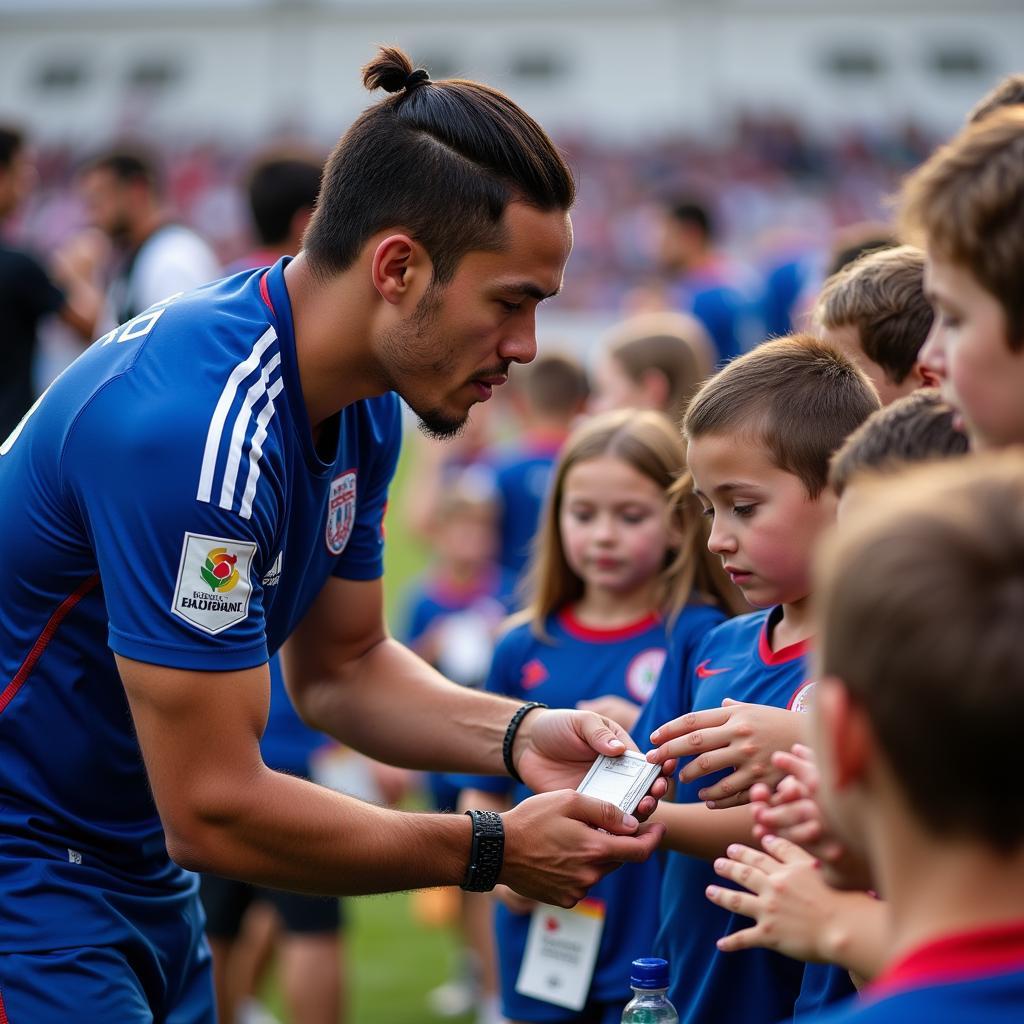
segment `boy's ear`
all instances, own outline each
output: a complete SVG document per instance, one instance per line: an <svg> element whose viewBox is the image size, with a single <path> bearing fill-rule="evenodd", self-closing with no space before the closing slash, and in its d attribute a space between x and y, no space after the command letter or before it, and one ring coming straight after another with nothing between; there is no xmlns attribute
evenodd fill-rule
<svg viewBox="0 0 1024 1024"><path fill-rule="evenodd" d="M432 267L424 249L407 234L395 233L388 236L378 243L372 255L371 274L374 287L384 300L390 304L397 305L408 301L411 295L418 300L430 278Z"/></svg>
<svg viewBox="0 0 1024 1024"><path fill-rule="evenodd" d="M870 721L863 706L853 698L845 684L838 677L827 677L819 681L815 689L816 713L819 717L819 727L828 746L828 755L830 759L829 774L833 788L838 794L863 781L869 772L874 744Z"/></svg>

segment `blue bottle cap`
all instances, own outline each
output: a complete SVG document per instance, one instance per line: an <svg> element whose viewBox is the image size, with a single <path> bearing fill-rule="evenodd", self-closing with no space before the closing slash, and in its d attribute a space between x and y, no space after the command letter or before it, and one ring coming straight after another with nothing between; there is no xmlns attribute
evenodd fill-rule
<svg viewBox="0 0 1024 1024"><path fill-rule="evenodd" d="M632 987L643 989L658 989L667 988L669 983L668 964L665 959L651 957L633 960L630 981Z"/></svg>

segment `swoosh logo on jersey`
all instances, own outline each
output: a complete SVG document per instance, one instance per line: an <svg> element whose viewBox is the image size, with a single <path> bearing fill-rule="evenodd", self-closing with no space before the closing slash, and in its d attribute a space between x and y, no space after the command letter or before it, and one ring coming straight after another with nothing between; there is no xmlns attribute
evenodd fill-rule
<svg viewBox="0 0 1024 1024"><path fill-rule="evenodd" d="M720 668L709 668L710 659L706 659L696 667L696 674L698 678L703 679L711 677L729 671L730 667Z"/></svg>

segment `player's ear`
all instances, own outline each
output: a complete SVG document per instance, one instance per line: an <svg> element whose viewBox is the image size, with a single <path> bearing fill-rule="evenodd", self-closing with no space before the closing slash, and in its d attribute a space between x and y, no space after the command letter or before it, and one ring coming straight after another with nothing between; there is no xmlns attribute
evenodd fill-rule
<svg viewBox="0 0 1024 1024"><path fill-rule="evenodd" d="M432 266L424 248L412 239L408 234L396 233L387 236L377 244L372 255L371 270L373 286L388 304L396 305L406 302L414 295L417 300L429 282L432 271Z"/></svg>
<svg viewBox="0 0 1024 1024"><path fill-rule="evenodd" d="M828 757L827 773L833 788L838 793L856 785L863 780L870 766L873 736L869 718L863 705L854 698L844 683L836 677L827 677L818 682L814 691L816 726L821 748L819 756Z"/></svg>

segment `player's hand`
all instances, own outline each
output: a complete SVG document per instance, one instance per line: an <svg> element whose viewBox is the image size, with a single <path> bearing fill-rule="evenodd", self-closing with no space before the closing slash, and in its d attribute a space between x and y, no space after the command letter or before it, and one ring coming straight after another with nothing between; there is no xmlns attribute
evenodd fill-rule
<svg viewBox="0 0 1024 1024"><path fill-rule="evenodd" d="M610 718L584 711L538 709L528 713L520 725L513 748L513 760L525 783L536 793L577 788L598 754L620 756L627 749L637 750L627 731ZM654 783L633 813L642 822L651 815L667 789L667 779L674 771L675 761L670 761L663 765L662 775Z"/></svg>
<svg viewBox="0 0 1024 1024"><path fill-rule="evenodd" d="M715 859L714 869L719 876L743 886L747 891L713 885L706 887L706 897L719 907L754 919L756 925L729 934L717 940L716 946L725 953L761 946L800 960L823 963L826 959L827 931L843 897L825 883L815 859L799 847L781 838L766 835L762 841L766 853L738 844L728 846L727 857Z"/></svg>
<svg viewBox="0 0 1024 1024"><path fill-rule="evenodd" d="M627 731L632 731L639 717L641 710L641 706L624 698L613 695L606 695L595 699L581 701L576 704L577 709L581 710L590 711L615 721Z"/></svg>
<svg viewBox="0 0 1024 1024"><path fill-rule="evenodd" d="M652 823L643 825L610 803L564 790L531 797L502 815L505 828L505 852L500 881L526 898L567 908L574 906L596 882L624 862L643 862L656 850L664 832L664 826Z"/></svg>
<svg viewBox="0 0 1024 1024"><path fill-rule="evenodd" d="M493 891L493 895L497 901L501 903L512 913L518 915L530 914L539 904L534 900L521 896L506 885L498 884Z"/></svg>
<svg viewBox="0 0 1024 1024"><path fill-rule="evenodd" d="M692 758L680 774L680 781L689 783L703 776L731 767L736 770L713 785L699 791L698 796L713 808L726 808L750 802L750 786L760 781L774 787L784 773L772 764L772 753L789 749L802 735L804 720L800 714L775 707L725 700L722 707L689 713L664 724L652 733L651 741L659 746L646 756L655 764L671 758Z"/></svg>

